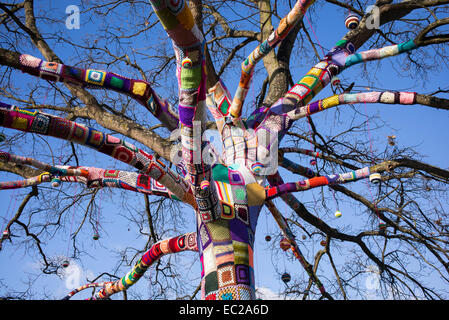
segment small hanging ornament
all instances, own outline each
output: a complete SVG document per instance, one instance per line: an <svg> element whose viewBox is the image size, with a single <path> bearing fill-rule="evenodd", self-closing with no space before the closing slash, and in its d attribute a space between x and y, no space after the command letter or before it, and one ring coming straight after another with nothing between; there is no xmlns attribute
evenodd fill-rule
<svg viewBox="0 0 449 320"><path fill-rule="evenodd" d="M395 135L391 135L393 136L388 136L388 142L390 146L394 146L395 145L395 141L393 141L397 138L396 137Z"/></svg>
<svg viewBox="0 0 449 320"><path fill-rule="evenodd" d="M328 69L329 73L333 76L337 75L339 71L339 69L336 65L332 64L330 64L327 69Z"/></svg>
<svg viewBox="0 0 449 320"><path fill-rule="evenodd" d="M93 240L98 240L100 236L99 235L97 232L93 234Z"/></svg>
<svg viewBox="0 0 449 320"><path fill-rule="evenodd" d="M315 166L317 163L318 162L314 159L313 159L311 160L310 161L310 165Z"/></svg>
<svg viewBox="0 0 449 320"><path fill-rule="evenodd" d="M358 27L359 23L359 18L356 14L352 13L348 15L345 20L345 25L348 29L352 30Z"/></svg>
<svg viewBox="0 0 449 320"><path fill-rule="evenodd" d="M386 230L386 223L384 222L380 222L379 225L379 230L381 234L384 234Z"/></svg>
<svg viewBox="0 0 449 320"><path fill-rule="evenodd" d="M321 246L325 247L327 244L328 243L324 240L323 240L320 242Z"/></svg>
<svg viewBox="0 0 449 320"><path fill-rule="evenodd" d="M4 240L10 239L10 234L8 230L5 230L4 232L3 230L2 237Z"/></svg>
<svg viewBox="0 0 449 320"><path fill-rule="evenodd" d="M335 217L339 218L343 215L342 214L338 209L335 213Z"/></svg>
<svg viewBox="0 0 449 320"><path fill-rule="evenodd" d="M207 190L209 188L210 184L210 182L206 180L203 180L200 185L200 188L203 190Z"/></svg>
<svg viewBox="0 0 449 320"><path fill-rule="evenodd" d="M381 181L381 177L380 173L374 173L370 174L369 178L370 182L372 182L374 184L379 184Z"/></svg>
<svg viewBox="0 0 449 320"><path fill-rule="evenodd" d="M280 242L280 246L283 251L288 251L286 250L290 249L291 245L289 240L285 238L283 238Z"/></svg>
<svg viewBox="0 0 449 320"><path fill-rule="evenodd" d="M69 266L69 261L68 260L64 260L62 264L63 267L66 268Z"/></svg>
<svg viewBox="0 0 449 320"><path fill-rule="evenodd" d="M61 179L56 177L52 179L51 182L52 186L55 188L56 188L60 187L61 183Z"/></svg>
<svg viewBox="0 0 449 320"><path fill-rule="evenodd" d="M262 171L263 167L263 165L259 162L254 162L256 163L252 164L251 169L253 172L253 173L258 174Z"/></svg>
<svg viewBox="0 0 449 320"><path fill-rule="evenodd" d="M307 236L306 238L306 235L302 235L302 240L306 240Z"/></svg>
<svg viewBox="0 0 449 320"><path fill-rule="evenodd" d="M271 236L270 235L266 235L265 239L267 242L271 241Z"/></svg>
<svg viewBox="0 0 449 320"><path fill-rule="evenodd" d="M291 275L288 273L286 272L282 274L281 277L282 281L285 283L286 283L290 282L291 278Z"/></svg>
<svg viewBox="0 0 449 320"><path fill-rule="evenodd" d="M185 57L182 61L181 63L182 67L182 68L186 69L190 69L191 68L193 63L191 59L189 57Z"/></svg>
<svg viewBox="0 0 449 320"><path fill-rule="evenodd" d="M335 77L332 77L331 81L331 85L334 87L337 87L341 83L339 78L337 76L333 76Z"/></svg>

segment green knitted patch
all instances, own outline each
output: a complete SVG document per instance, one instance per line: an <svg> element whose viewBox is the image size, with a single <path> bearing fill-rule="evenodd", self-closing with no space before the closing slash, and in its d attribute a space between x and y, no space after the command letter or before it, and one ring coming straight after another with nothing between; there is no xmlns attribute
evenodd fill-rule
<svg viewBox="0 0 449 320"><path fill-rule="evenodd" d="M218 290L218 278L216 270L206 275L205 280L205 294Z"/></svg>
<svg viewBox="0 0 449 320"><path fill-rule="evenodd" d="M339 40L336 44L336 46L343 47L346 45L347 41L348 40L343 39L341 40Z"/></svg>
<svg viewBox="0 0 449 320"><path fill-rule="evenodd" d="M182 68L181 71L181 88L184 89L194 89L199 88L201 80L201 68L202 67L198 66L197 67L187 68Z"/></svg>
<svg viewBox="0 0 449 320"><path fill-rule="evenodd" d="M413 40L409 40L408 42L402 43L398 45L399 52L403 52L415 49L416 47L416 45Z"/></svg>
<svg viewBox="0 0 449 320"><path fill-rule="evenodd" d="M168 8L163 8L165 9L158 10L156 13L165 30L170 30L177 26L179 23L175 16L170 12Z"/></svg>
<svg viewBox="0 0 449 320"><path fill-rule="evenodd" d="M111 86L118 89L122 89L124 84L124 80L121 79L116 77L112 77L110 81L110 86Z"/></svg>
<svg viewBox="0 0 449 320"><path fill-rule="evenodd" d="M220 108L220 112L224 115L227 115L228 113L228 109L229 111L230 104L226 97L225 97L219 107Z"/></svg>
<svg viewBox="0 0 449 320"><path fill-rule="evenodd" d="M228 168L225 166L220 164L213 166L212 172L213 178L215 181L219 181L224 182L229 184L230 183L228 173Z"/></svg>
<svg viewBox="0 0 449 320"><path fill-rule="evenodd" d="M245 200L245 195L246 197L245 191L241 189L238 189L234 190L235 197L236 199L234 200L238 200L242 201Z"/></svg>

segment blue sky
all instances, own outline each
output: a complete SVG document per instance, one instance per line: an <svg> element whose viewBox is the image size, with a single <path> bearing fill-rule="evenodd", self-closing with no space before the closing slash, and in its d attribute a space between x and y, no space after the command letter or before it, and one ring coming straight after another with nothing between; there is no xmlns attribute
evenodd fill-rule
<svg viewBox="0 0 449 320"><path fill-rule="evenodd" d="M359 134L362 139L371 135L373 147L383 149L387 143L387 135L396 134L398 146L414 146L419 153L425 156L424 161L432 165L448 168L448 152L444 142L449 139L448 116L447 112L421 106L368 105L355 107L360 114L353 118L354 110L347 106L313 116L314 123L323 134L331 136L337 134L347 127L348 120L359 124L368 117L378 116L387 124L376 130L368 131L365 126ZM121 250L129 246L141 249L146 241L126 218L142 209L144 202L142 195L125 195L122 191L106 191L99 202L100 210L101 239L97 241L91 240L92 228L86 227L81 231L86 239L82 248L87 252L80 261L72 262L70 272L72 276L63 273L58 276L41 276L37 278L34 290L39 295L46 293L55 298L61 297L70 291L69 286L75 283L73 274L82 279L107 271L112 271L117 262L117 256L109 250ZM356 80L356 86L380 88L428 93L440 88L448 90L447 64L442 63L437 69L429 72L427 79L399 76L395 70L400 70L403 57L396 57L380 63L372 62L376 67L375 73L370 69L369 80L362 78L363 66L356 66L339 76L346 85ZM264 288L265 295L273 298L285 287L276 272L289 271L294 279L308 279L299 262L286 259L282 251L270 251L268 246L278 246L273 241L268 243L264 240L266 233L280 235L272 218L265 209L260 215L255 247L255 264L256 286ZM6 241L0 254L0 278L7 288L18 290L26 285L22 281L30 274L39 274L37 263L39 256L29 256L27 251L13 249ZM38 1L36 11L43 13L47 7L51 8L52 16L58 18L61 22L48 25L43 22L40 26L46 33L55 31L80 43L103 27L102 21L93 21L85 18L87 14L81 13L80 30L67 30L64 26L66 5L79 5L80 1ZM305 24L313 39L329 50L346 32L344 24L345 11L332 9L321 0L312 9L319 14L319 25L314 23L313 30L306 19ZM333 215L337 207L335 201L327 204L330 212L315 212L332 227L354 234L367 226L366 213L348 203L339 202L343 216L336 220ZM65 230L54 234L45 245L46 251L52 257L64 257L67 253L71 221L80 222L82 208L76 208L75 213L71 212L65 216L67 221ZM4 225L5 219L11 218L13 210L17 209L18 201L11 200L13 195L24 194L30 190L0 191L0 226ZM83 164L108 168L127 168L123 164L83 147L76 148L85 155ZM188 253L175 258L181 269L192 271L187 273L194 286L198 283L200 267L193 254ZM292 73L295 82L312 67L312 62L301 63L302 52L295 52L292 56ZM27 149L34 145L44 148L48 147L37 138L26 134L12 150L16 154L26 155ZM310 262L320 247L319 236L300 243L300 248ZM53 39L49 40L64 61L76 60L76 52L68 50L66 46ZM192 211L183 209L181 217L185 220L178 233L194 231ZM253 82L254 87L248 94L247 103L251 103L265 76L264 71L259 69ZM235 92L238 81L239 70L234 70L226 73L224 78L231 93ZM299 200L307 204L320 198L320 189L297 195ZM129 11L122 5L123 16L115 15L110 17L129 30ZM126 43L123 48L145 48L147 39L154 45L155 34L141 36L142 41L130 45ZM60 154L60 145L66 153L69 149L68 144L49 137L48 141L56 155ZM129 294L144 293L151 289L147 281L141 281L129 290ZM366 193L375 193L363 180L350 187ZM332 272L326 262L318 272L319 276L332 278ZM131 55L137 57L147 70L151 70L151 60L124 50ZM25 83L36 83L37 79L18 73L13 75ZM333 254L337 265L344 266L348 259L343 255L338 255L338 250ZM74 196L81 189L63 185L60 190ZM45 207L46 199L41 196L30 208ZM358 296L355 292L353 297L366 298L376 298L378 293L374 290L368 291L368 296ZM294 181L302 179L284 171L284 180ZM2 173L0 179L4 181L16 179L14 175ZM316 98L323 98L333 94L327 87ZM133 20L138 25L147 14L140 12ZM368 289L366 280L373 275L368 273L360 281L360 285ZM431 276L430 281L437 286L444 285L438 277ZM301 164L307 164L309 159L300 157L291 157ZM163 30L157 25L157 38L165 37ZM50 98L43 89L41 103ZM127 212L121 211L121 201L126 201ZM118 273L124 275L129 269L123 266ZM6 136L15 132L2 129ZM281 210L287 210L282 203L277 201ZM300 229L294 229L299 239L301 234ZM161 84L159 89L162 96L165 90ZM88 292L81 294L77 298L87 297ZM316 16L312 18L308 15L310 21L318 20ZM279 14L287 13L285 7ZM251 47L245 51L245 55L251 51ZM34 49L31 54L40 55ZM23 234L17 226L13 228ZM299 124L303 129L307 124ZM307 144L299 147L309 148ZM172 86L176 83L173 76ZM432 50L426 51L432 56ZM48 152L42 149L42 155Z"/></svg>

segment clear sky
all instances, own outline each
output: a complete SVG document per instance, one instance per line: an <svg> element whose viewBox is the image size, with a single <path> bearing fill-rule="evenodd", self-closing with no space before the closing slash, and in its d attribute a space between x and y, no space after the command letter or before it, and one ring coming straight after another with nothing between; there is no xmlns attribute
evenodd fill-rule
<svg viewBox="0 0 449 320"><path fill-rule="evenodd" d="M105 190L98 203L101 209L97 211L101 227L99 241L91 240L92 228L85 227L81 232L87 239L81 248L86 252L80 261L75 261L58 277L41 275L37 279L39 255L28 256L29 252L36 252L35 247L27 251L24 243L23 249L12 248L6 240L0 253L0 280L4 290L19 290L26 287L25 281L29 277L36 280L32 291L39 296L44 294L57 299L63 297L75 286L84 284L86 277L90 279L104 271L112 272L117 263L117 255L110 249L118 251L128 247L142 249L146 241L126 218L142 209L144 202L142 195L125 196L122 191ZM362 128L360 135L371 136L373 148L384 148L387 143L387 136L393 134L397 136L398 146L416 146L416 150L425 157L422 161L447 169L449 130L447 126L449 116L447 112L421 106L359 105L354 108L360 113L353 120L354 110L346 105L312 117L319 131L326 135L335 135L347 126L348 121L360 122L375 115L387 123L373 133L366 126ZM443 63L429 73L427 79L400 76L402 57L394 57L379 64L372 62L376 67L375 72L370 68L366 74L370 81L362 77L364 70L362 65L353 67L339 77L345 85L355 81L359 89L363 87L426 93L449 88L447 73L448 65ZM278 293L285 287L275 271L289 271L294 279L307 279L306 274L298 262L287 259L280 249L273 251L269 247L278 245L274 242L265 242L265 235L279 236L279 232L271 216L264 209L259 218L255 249L255 265L256 285L266 298L277 298ZM321 44L326 52L347 32L344 25L345 11L335 9L322 1L317 1L313 8L313 16L307 15L306 27L315 42ZM47 10L60 21L39 25L46 32L53 32L80 42L103 27L102 22L85 19L88 13L81 13L80 30L67 30L64 25L67 5L81 5L77 0L52 1L36 1L36 11L42 15ZM337 202L328 204L329 212L319 212L320 217L333 227L354 234L366 226L365 213L347 203L339 202L339 208L343 214L342 218L336 220L333 215L337 207ZM49 236L52 240L45 243L45 251L52 257L63 257L68 254L70 229L81 221L83 209L78 207L65 216L66 229ZM13 196L26 194L30 190L0 191L0 227L4 227L6 219L11 218L19 203ZM123 164L83 147L76 147L85 160L81 165L100 166L106 168L127 168ZM176 258L183 270L189 270L185 276L192 280L194 286L198 283L200 266L194 254L188 253ZM33 146L47 147L39 138L24 135L10 151L23 156ZM312 66L311 62L302 63L302 52L294 52L292 59L293 80L298 81ZM320 248L319 237L306 241L298 241L303 252L310 262ZM123 17L115 15L111 17L129 28L126 24L141 23L141 19L150 13L139 13L139 17L133 17L123 5ZM65 61L75 60L76 54L53 38L50 43L55 46L57 54ZM370 286L373 273L368 273L359 283L367 289L367 296L352 296L360 298L376 298L378 293ZM224 79L231 93L235 92L240 71L226 72ZM262 84L265 74L259 70L247 98L249 104ZM47 138L57 160L62 145L65 151L69 150L69 145L54 138ZM193 212L181 210L185 221L182 232L194 231ZM141 281L127 291L131 294L144 294L150 289L147 281ZM296 195L300 201L307 203L320 198L319 190ZM38 80L17 71L13 75L24 84L28 83L35 84ZM63 185L60 191L73 196L79 192L80 187ZM41 195L31 207L35 209L50 202ZM354 190L366 190L371 187L363 180L353 185ZM283 170L285 181L294 181L302 179ZM331 276L332 271L328 267L319 270L319 277ZM0 173L0 181L17 179L13 174ZM151 70L151 59L142 58L139 63L144 64L146 70ZM346 262L346 257L334 255L336 263L343 266ZM140 41L123 47L145 47L145 43ZM332 94L327 87L317 98L323 98ZM301 164L307 164L309 159L291 157ZM163 29L159 26L150 32L159 31L158 37L164 37ZM438 278L431 278L437 287L443 284ZM41 104L49 99L43 89ZM15 134L12 130L0 129L7 135ZM124 275L130 268L122 267L119 274ZM153 35L143 35L141 39L157 38ZM88 291L75 297L84 298L91 292ZM279 9L279 14L287 14L287 8ZM294 229L299 240L302 233L298 229ZM282 203L277 201L281 210L287 210ZM14 229L23 236L23 232L15 225ZM38 56L37 50L27 52ZM164 90L162 85L159 92L163 95ZM48 149L42 149L41 154L46 153ZM122 206L121 201L126 201L126 206ZM22 241L14 237L12 241ZM313 21L313 30L309 23ZM304 149L310 145L302 145Z"/></svg>

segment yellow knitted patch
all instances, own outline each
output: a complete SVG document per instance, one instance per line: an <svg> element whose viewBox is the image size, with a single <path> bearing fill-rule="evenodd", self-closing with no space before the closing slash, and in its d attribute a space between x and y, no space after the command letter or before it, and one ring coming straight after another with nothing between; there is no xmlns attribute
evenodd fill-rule
<svg viewBox="0 0 449 320"><path fill-rule="evenodd" d="M12 128L20 130L25 130L27 129L28 121L27 119L19 117L14 117L13 121L11 125Z"/></svg>
<svg viewBox="0 0 449 320"><path fill-rule="evenodd" d="M214 241L221 241L228 240L230 239L229 222L226 220L220 220L222 219L208 223L207 225L209 232L211 236Z"/></svg>
<svg viewBox="0 0 449 320"><path fill-rule="evenodd" d="M181 12L176 16L178 21L188 30L190 30L192 29L194 25L194 21L193 16L190 9L187 5L185 5Z"/></svg>
<svg viewBox="0 0 449 320"><path fill-rule="evenodd" d="M251 183L246 186L247 190L248 204L249 206L262 205L264 204L265 200L265 190L262 186L257 183Z"/></svg>
<svg viewBox="0 0 449 320"><path fill-rule="evenodd" d="M132 90L133 94L141 96L143 96L146 90L147 86L147 84L143 82L134 82Z"/></svg>
<svg viewBox="0 0 449 320"><path fill-rule="evenodd" d="M237 241L233 241L234 255L234 263L237 264L249 265L249 259L248 244L246 243L241 242Z"/></svg>
<svg viewBox="0 0 449 320"><path fill-rule="evenodd" d="M316 83L318 80L318 79L312 76L307 76L307 75L301 79L301 83L305 84L306 85L311 88L313 88Z"/></svg>
<svg viewBox="0 0 449 320"><path fill-rule="evenodd" d="M323 109L330 108L328 107L333 107L339 104L339 102L338 95L334 95L332 96L327 98L322 101Z"/></svg>

